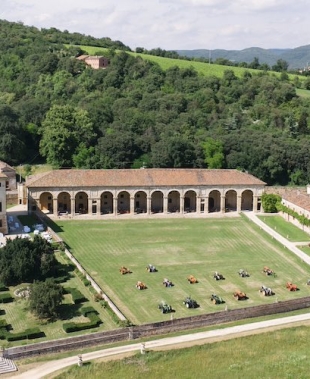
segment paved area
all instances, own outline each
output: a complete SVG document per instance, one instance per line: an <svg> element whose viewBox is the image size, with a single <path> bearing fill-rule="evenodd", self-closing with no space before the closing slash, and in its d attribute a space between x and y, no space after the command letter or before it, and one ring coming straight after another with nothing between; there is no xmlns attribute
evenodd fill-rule
<svg viewBox="0 0 310 379"><path fill-rule="evenodd" d="M294 243L289 241L278 233L273 229L268 226L262 221L258 218L256 214L252 212L245 212L244 214L251 220L255 223L262 229L264 230L283 245L291 251L302 260L307 264L310 265L310 256L306 254L297 247L296 245L301 244L299 243Z"/></svg>

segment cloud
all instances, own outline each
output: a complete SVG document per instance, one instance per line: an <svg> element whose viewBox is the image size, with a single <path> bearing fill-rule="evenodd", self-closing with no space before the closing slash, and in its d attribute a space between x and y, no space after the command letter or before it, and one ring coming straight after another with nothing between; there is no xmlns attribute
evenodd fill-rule
<svg viewBox="0 0 310 379"><path fill-rule="evenodd" d="M28 25L46 28L52 27L73 32L78 32L96 37L109 37L113 40L119 40L133 48L140 46L149 49L159 47L168 50L206 48L240 49L253 46L267 47L294 47L309 44L307 10L310 4L310 0L299 0L297 4L289 0L130 0L86 0L1 0L1 17L10 21L21 21Z"/></svg>

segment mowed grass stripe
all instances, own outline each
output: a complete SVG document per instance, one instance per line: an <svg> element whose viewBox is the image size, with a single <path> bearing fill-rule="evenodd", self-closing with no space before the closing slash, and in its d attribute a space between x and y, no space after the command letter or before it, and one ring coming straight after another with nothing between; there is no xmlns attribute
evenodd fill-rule
<svg viewBox="0 0 310 379"><path fill-rule="evenodd" d="M310 295L310 288L304 284L310 273L309 268L254 224L244 217L213 219L126 220L114 221L64 221L60 223L63 230L62 237L72 249L76 257L130 320L135 323L142 323L169 319L171 315L162 315L157 308L158 302L165 301L175 309L174 317L182 317L225 309L225 305L231 309L242 306L256 305L281 300ZM200 308L193 310L186 309L182 302L189 294L200 304ZM271 286L277 297L263 298L259 292L261 285ZM237 288L248 294L249 300L245 302L237 302L232 295ZM210 300L210 296L213 291L226 300L224 305L214 306ZM285 287L286 281L292 281L302 288L298 293L289 293ZM277 272L277 278L267 277L261 272L266 264ZM213 278L213 271L220 271L226 279L217 283ZM135 285L138 280L145 282L148 288L145 292L137 290ZM195 275L200 283L191 286L187 281L187 275ZM176 285L172 288L166 288L161 284L165 276ZM124 265L134 272L128 275L120 275L119 268ZM147 273L146 266L150 263L158 268L158 273ZM249 270L250 278L241 278L238 274L239 269Z"/></svg>

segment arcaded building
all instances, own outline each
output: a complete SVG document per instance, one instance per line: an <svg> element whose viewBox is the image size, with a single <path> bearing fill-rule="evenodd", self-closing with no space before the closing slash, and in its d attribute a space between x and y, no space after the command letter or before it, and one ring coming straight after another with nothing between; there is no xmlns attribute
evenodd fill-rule
<svg viewBox="0 0 310 379"><path fill-rule="evenodd" d="M28 209L31 213L38 210L55 215L65 214L74 217L83 214L96 216L130 214L178 213L182 214L195 212L201 214L215 212L233 212L250 211L259 212L261 208L261 196L264 190L265 183L250 174L236 170L214 169L153 169L76 170L55 170L36 176L29 177L26 182Z"/></svg>

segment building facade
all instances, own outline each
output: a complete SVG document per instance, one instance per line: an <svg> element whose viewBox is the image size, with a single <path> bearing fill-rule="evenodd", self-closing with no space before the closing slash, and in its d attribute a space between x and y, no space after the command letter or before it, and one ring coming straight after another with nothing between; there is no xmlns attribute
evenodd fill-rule
<svg viewBox="0 0 310 379"><path fill-rule="evenodd" d="M0 161L0 172L5 175L6 175L6 190L9 191L15 191L17 186L16 177L16 170L12 167L6 163L2 161Z"/></svg>
<svg viewBox="0 0 310 379"><path fill-rule="evenodd" d="M5 234L8 232L6 214L6 185L8 178L6 175L0 172L0 233Z"/></svg>
<svg viewBox="0 0 310 379"><path fill-rule="evenodd" d="M67 214L73 217L83 214L102 216L108 214L116 216L120 214L189 213L234 212L249 211L260 212L261 196L264 190L265 183L251 175L237 170L180 169L135 169L113 170L73 170L54 170L41 175L28 177L26 183L28 208L30 212L40 211L54 215Z"/></svg>

